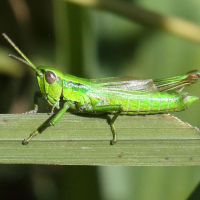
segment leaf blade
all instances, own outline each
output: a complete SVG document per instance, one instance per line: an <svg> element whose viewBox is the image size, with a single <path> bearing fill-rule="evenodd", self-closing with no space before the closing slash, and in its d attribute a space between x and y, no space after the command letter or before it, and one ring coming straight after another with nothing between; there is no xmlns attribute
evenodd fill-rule
<svg viewBox="0 0 200 200"><path fill-rule="evenodd" d="M106 121L106 116L97 117L93 116L79 116L66 113L56 125L47 129L47 130L33 139L28 145L24 146L21 143L22 139L25 138L44 121L48 118L48 114L22 114L0 115L0 163L50 164L69 165L100 165L105 166L110 165L141 166L172 166L199 165L200 161L200 133L198 129L187 124L169 115L133 116L120 116L115 123L118 133L118 143L112 146L108 144L112 137L110 128Z"/></svg>

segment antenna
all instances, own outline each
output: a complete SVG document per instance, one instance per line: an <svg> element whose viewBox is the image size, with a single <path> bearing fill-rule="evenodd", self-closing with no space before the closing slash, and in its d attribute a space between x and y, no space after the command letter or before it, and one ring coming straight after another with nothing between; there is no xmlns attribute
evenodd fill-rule
<svg viewBox="0 0 200 200"><path fill-rule="evenodd" d="M33 69L38 75L42 75L40 71L38 71L34 64L25 56L22 52L9 37L4 33L2 34L5 39L12 45L10 46L14 46L12 47L25 59L23 59L11 54L9 54L9 58L10 57L17 60L22 62L24 63Z"/></svg>

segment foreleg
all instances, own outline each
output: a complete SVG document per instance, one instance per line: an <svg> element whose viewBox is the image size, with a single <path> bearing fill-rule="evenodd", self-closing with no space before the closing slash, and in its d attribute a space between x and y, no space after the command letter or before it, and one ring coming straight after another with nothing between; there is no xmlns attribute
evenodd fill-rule
<svg viewBox="0 0 200 200"><path fill-rule="evenodd" d="M28 143L32 138L36 136L40 133L41 133L47 128L51 126L56 124L59 119L63 116L70 106L71 104L71 102L66 102L63 107L63 108L59 110L59 112L51 116L47 121L48 122L45 122L37 129L32 133L30 135L28 138L23 140L22 143L23 144L25 145L28 144Z"/></svg>
<svg viewBox="0 0 200 200"><path fill-rule="evenodd" d="M29 114L30 113L34 114L38 112L38 98L41 98L42 96L41 92L37 92L39 91L35 92L34 97L34 109L27 112L24 114Z"/></svg>

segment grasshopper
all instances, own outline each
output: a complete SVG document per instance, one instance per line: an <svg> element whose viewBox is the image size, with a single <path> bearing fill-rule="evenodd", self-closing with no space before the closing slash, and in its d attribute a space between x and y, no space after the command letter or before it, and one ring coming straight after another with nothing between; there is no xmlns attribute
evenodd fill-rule
<svg viewBox="0 0 200 200"><path fill-rule="evenodd" d="M3 33L4 38L8 41L21 56L22 58L9 54L10 57L24 63L35 71L40 91L41 92L35 92L34 101L34 110L27 112L30 113L38 113L38 98L41 97L49 103L52 107L52 114L55 108L60 110L48 121L47 127L55 125L58 121L67 111L71 110L77 113L83 113L100 114L102 113L113 114L109 121L113 137L110 144L115 144L117 141L117 133L114 124L115 121L120 114L125 115L139 115L160 114L185 110L190 104L199 99L198 97L188 95L188 93L182 91L184 87L194 84L200 76L200 73L196 70L191 71L183 75L170 78L158 79L153 80L149 79L136 78L131 76L118 78L114 77L95 79L89 79L81 78L68 74L64 74L60 71L54 68L46 66L40 66L36 67L22 52L7 35ZM42 131L38 128L26 139L22 140L22 144L28 144L28 142ZM64 102L63 106L60 109L60 102L61 98Z"/></svg>

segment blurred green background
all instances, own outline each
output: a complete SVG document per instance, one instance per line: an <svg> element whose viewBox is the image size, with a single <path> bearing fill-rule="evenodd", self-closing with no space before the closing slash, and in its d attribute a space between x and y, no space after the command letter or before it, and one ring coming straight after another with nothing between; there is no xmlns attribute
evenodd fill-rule
<svg viewBox="0 0 200 200"><path fill-rule="evenodd" d="M2 0L0 7L0 33L5 32L35 65L42 65L55 67L67 73L86 78L94 78L129 75L147 78L161 78L175 76L194 69L199 69L200 61L200 49L198 44L158 30L144 26L107 11L94 10L58 0L49 1L13 0ZM0 199L74 199L127 200L132 199L145 200L149 199L160 200L169 200L186 199L197 185L200 179L200 167L106 167L70 166L10 165L0 165ZM34 91L38 90L34 74L28 67L8 57L9 52L18 55L4 39L0 36L0 113L22 113L32 108ZM126 0L156 12L170 16L174 16L200 24L200 2L193 0L170 0L166 1L154 0ZM200 127L199 113L200 109L200 100L184 112L172 114L195 126ZM186 90L192 94L200 97L199 82ZM45 112L48 108L45 102L41 100L42 108L39 112Z"/></svg>

